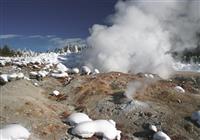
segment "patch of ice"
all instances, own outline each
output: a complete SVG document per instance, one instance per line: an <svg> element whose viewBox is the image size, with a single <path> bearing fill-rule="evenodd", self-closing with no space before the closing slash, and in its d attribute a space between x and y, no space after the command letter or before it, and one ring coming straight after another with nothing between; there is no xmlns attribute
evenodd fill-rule
<svg viewBox="0 0 200 140"><path fill-rule="evenodd" d="M18 124L11 124L4 127L5 128L0 129L0 139L3 140L27 140L29 138L30 134L30 133L27 129L22 126Z"/></svg>
<svg viewBox="0 0 200 140"><path fill-rule="evenodd" d="M83 113L74 113L69 116L68 117L65 121L66 122L70 124L72 126L74 126L78 124L84 122L91 121L93 120L89 118L88 115L87 115Z"/></svg>

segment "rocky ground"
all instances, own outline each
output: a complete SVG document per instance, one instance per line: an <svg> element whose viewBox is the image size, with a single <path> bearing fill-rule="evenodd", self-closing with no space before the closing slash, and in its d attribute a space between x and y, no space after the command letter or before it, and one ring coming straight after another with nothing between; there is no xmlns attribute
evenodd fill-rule
<svg viewBox="0 0 200 140"><path fill-rule="evenodd" d="M66 79L56 79L51 77L47 77L40 81L35 80L26 80L24 79L12 81L4 85L0 85L0 121L1 127L7 124L14 123L19 123L28 128L31 133L31 137L30 140L58 140L62 139L71 140L77 140L80 139L68 133L70 126L64 123L67 116L73 112L84 112L89 115L92 119L113 119L117 124L117 128L122 131L122 140L132 140L137 139L148 140L152 139L152 135L147 129L148 124L153 124L170 136L172 140L200 140L200 127L190 119L192 112L200 110L200 73L178 72L169 80L164 80L154 74L154 78L150 78L141 73L136 75L113 72L105 73L93 75L88 75L82 76L78 74L69 76L73 78L70 82L66 82ZM124 96L128 83L134 81L139 81L144 86L135 92L133 99L129 99ZM178 92L175 88L177 86L181 86L185 89L185 93ZM9 65L6 67L0 68L0 71L3 73L11 69ZM51 95L54 90L58 90L61 94L58 96L53 96ZM25 68L21 70L28 76L28 70ZM92 140L99 139L93 136ZM33 84L38 82L38 86Z"/></svg>

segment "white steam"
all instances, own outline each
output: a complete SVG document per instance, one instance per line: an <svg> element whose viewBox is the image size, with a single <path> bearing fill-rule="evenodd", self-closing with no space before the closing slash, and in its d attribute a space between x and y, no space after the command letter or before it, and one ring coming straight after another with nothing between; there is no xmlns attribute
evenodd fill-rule
<svg viewBox="0 0 200 140"><path fill-rule="evenodd" d="M132 99L133 99L137 92L143 90L144 86L145 85L138 81L132 81L134 82L130 82L128 85L126 90L124 94L127 98Z"/></svg>
<svg viewBox="0 0 200 140"><path fill-rule="evenodd" d="M200 28L200 12L199 10L200 2L193 0L169 0L165 1L151 0L133 0L131 1L119 1L115 6L116 12L114 15L110 16L111 26L95 25L90 29L92 35L87 39L87 43L92 47L86 55L87 65L94 67L106 72L111 71L129 72L136 73L140 72L157 74L166 79L171 74L173 59L168 52L172 50L180 50L184 48L194 48L197 43L196 33Z"/></svg>

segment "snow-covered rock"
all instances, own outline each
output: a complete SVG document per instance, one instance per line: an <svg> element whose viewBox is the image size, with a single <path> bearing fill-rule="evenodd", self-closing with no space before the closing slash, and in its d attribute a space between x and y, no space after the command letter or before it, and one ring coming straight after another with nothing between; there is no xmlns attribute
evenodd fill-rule
<svg viewBox="0 0 200 140"><path fill-rule="evenodd" d="M25 76L24 75L24 79L30 81L31 79Z"/></svg>
<svg viewBox="0 0 200 140"><path fill-rule="evenodd" d="M0 60L0 66L3 67L6 65L6 62L2 60Z"/></svg>
<svg viewBox="0 0 200 140"><path fill-rule="evenodd" d="M181 93L185 93L185 91L182 87L178 86L176 86L175 89L176 91Z"/></svg>
<svg viewBox="0 0 200 140"><path fill-rule="evenodd" d="M55 90L53 91L53 95L57 96L61 93L59 91Z"/></svg>
<svg viewBox="0 0 200 140"><path fill-rule="evenodd" d="M4 127L5 128L0 129L0 139L3 140L27 140L29 138L30 134L30 133L27 129L22 126L18 124L11 124Z"/></svg>
<svg viewBox="0 0 200 140"><path fill-rule="evenodd" d="M4 84L8 82L8 75L6 74L1 74L0 77L0 84Z"/></svg>
<svg viewBox="0 0 200 140"><path fill-rule="evenodd" d="M34 86L37 86L35 87L39 86L38 83L34 83Z"/></svg>
<svg viewBox="0 0 200 140"><path fill-rule="evenodd" d="M64 72L60 73L52 73L51 76L55 78L63 78L68 77L68 73Z"/></svg>
<svg viewBox="0 0 200 140"><path fill-rule="evenodd" d="M58 63L56 67L59 72L67 72L69 70L66 66L61 63Z"/></svg>
<svg viewBox="0 0 200 140"><path fill-rule="evenodd" d="M38 75L38 72L32 71L28 74L35 76Z"/></svg>
<svg viewBox="0 0 200 140"><path fill-rule="evenodd" d="M152 74L144 74L145 77L153 79L154 77L154 75Z"/></svg>
<svg viewBox="0 0 200 140"><path fill-rule="evenodd" d="M24 78L24 74L22 73L11 73L13 74L8 74L7 77L9 81L15 80L18 79L23 79Z"/></svg>
<svg viewBox="0 0 200 140"><path fill-rule="evenodd" d="M36 65L31 66L35 69L40 69L40 67L39 66L35 64ZM39 63L39 62L38 61L38 63Z"/></svg>
<svg viewBox="0 0 200 140"><path fill-rule="evenodd" d="M157 132L158 131L156 126L154 125L149 125L149 129L154 132Z"/></svg>
<svg viewBox="0 0 200 140"><path fill-rule="evenodd" d="M194 122L195 120L200 127L200 111L195 111L197 112L193 112L191 118Z"/></svg>
<svg viewBox="0 0 200 140"><path fill-rule="evenodd" d="M53 68L53 64L49 64L45 65L46 66L42 69L47 70L51 68L52 66Z"/></svg>
<svg viewBox="0 0 200 140"><path fill-rule="evenodd" d="M171 139L168 135L161 131L156 132L153 136L153 140L171 140Z"/></svg>
<svg viewBox="0 0 200 140"><path fill-rule="evenodd" d="M97 69L94 69L93 75L94 74L99 74L101 72Z"/></svg>
<svg viewBox="0 0 200 140"><path fill-rule="evenodd" d="M24 74L20 72L21 73L17 73L17 79L23 79L24 78Z"/></svg>
<svg viewBox="0 0 200 140"><path fill-rule="evenodd" d="M12 64L20 67L24 65L22 62L16 61L17 62L12 62Z"/></svg>
<svg viewBox="0 0 200 140"><path fill-rule="evenodd" d="M9 81L16 80L18 75L15 73L10 74L8 75L8 79Z"/></svg>
<svg viewBox="0 0 200 140"><path fill-rule="evenodd" d="M67 54L70 54L71 52L69 48L67 50Z"/></svg>
<svg viewBox="0 0 200 140"><path fill-rule="evenodd" d="M93 120L89 118L88 115L87 115L83 113L73 113L69 116L68 116L66 120L65 121L65 122L71 124L69 125L74 126L80 123L85 122L91 121Z"/></svg>
<svg viewBox="0 0 200 140"><path fill-rule="evenodd" d="M93 136L94 134L97 135L102 136L103 138L103 140L116 140L114 139L120 140L121 136L120 137L121 131L117 130L115 126L114 127L113 123L107 120L96 120L94 121L80 123L73 128L72 130L72 134L77 135L84 138L89 138Z"/></svg>
<svg viewBox="0 0 200 140"><path fill-rule="evenodd" d="M86 66L82 66L81 70L81 74L84 74L89 75L91 72L90 68Z"/></svg>
<svg viewBox="0 0 200 140"><path fill-rule="evenodd" d="M70 73L73 74L78 74L79 73L79 69L78 68L75 68L71 69Z"/></svg>
<svg viewBox="0 0 200 140"><path fill-rule="evenodd" d="M79 51L78 50L78 46L76 44L74 47L74 53L78 53Z"/></svg>
<svg viewBox="0 0 200 140"><path fill-rule="evenodd" d="M39 75L43 77L43 78L47 76L49 72L42 70L43 71L39 71L38 74Z"/></svg>

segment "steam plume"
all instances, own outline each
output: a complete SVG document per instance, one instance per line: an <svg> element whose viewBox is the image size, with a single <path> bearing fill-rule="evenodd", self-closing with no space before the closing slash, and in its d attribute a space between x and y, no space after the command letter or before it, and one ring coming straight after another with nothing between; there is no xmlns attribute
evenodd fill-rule
<svg viewBox="0 0 200 140"><path fill-rule="evenodd" d="M181 50L185 48L193 48L197 46L197 40L198 42L197 34L200 30L200 2L197 0L168 0L164 1L156 0L131 0L129 1L119 1L115 6L116 13L110 16L111 26L101 25L96 24L90 29L91 35L87 40L87 42L92 48L87 54L86 63L92 67L96 67L102 71L112 71L131 72L136 73L140 72L157 74L166 79L172 73L172 64L174 60L168 52L172 50Z"/></svg>
<svg viewBox="0 0 200 140"><path fill-rule="evenodd" d="M144 86L145 85L138 81L132 81L134 82L130 82L128 85L126 90L124 94L127 98L132 99L133 99L133 98L136 93L137 92L143 90Z"/></svg>

